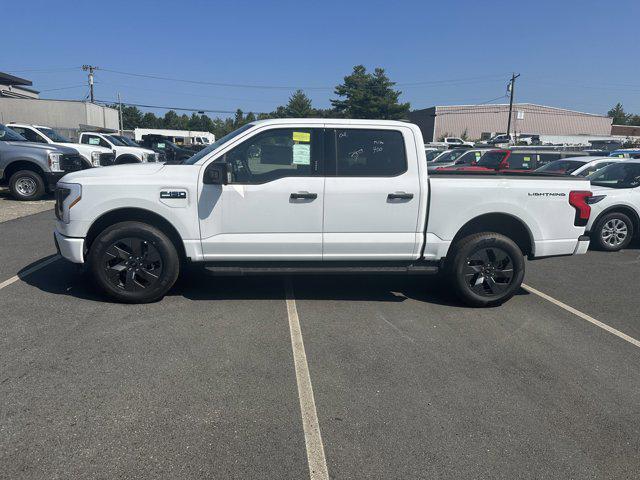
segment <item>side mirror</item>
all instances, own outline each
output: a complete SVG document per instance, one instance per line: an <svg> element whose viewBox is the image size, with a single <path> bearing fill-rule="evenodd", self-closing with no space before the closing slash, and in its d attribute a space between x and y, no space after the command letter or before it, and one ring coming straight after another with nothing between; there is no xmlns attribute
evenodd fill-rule
<svg viewBox="0 0 640 480"><path fill-rule="evenodd" d="M226 185L228 182L228 169L226 163L217 163L213 162L207 167L205 171L203 180L204 184L222 185Z"/></svg>

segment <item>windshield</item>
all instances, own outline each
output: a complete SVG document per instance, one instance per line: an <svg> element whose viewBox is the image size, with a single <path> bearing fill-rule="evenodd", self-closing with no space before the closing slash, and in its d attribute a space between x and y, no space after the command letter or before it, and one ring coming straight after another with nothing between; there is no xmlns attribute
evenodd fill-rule
<svg viewBox="0 0 640 480"><path fill-rule="evenodd" d="M24 137L2 124L0 124L0 141L28 141Z"/></svg>
<svg viewBox="0 0 640 480"><path fill-rule="evenodd" d="M204 157L232 139L254 126L254 124L250 123L245 125L222 137L215 142L194 155L185 161L183 164L187 164L191 165L195 163Z"/></svg>
<svg viewBox="0 0 640 480"><path fill-rule="evenodd" d="M133 140L125 136L119 135L109 135L112 137L122 142L123 144L134 147L140 147L140 145L138 144Z"/></svg>
<svg viewBox="0 0 640 480"><path fill-rule="evenodd" d="M49 128L39 127L36 129L38 130L54 142L63 143L74 143L71 140L61 135L52 129Z"/></svg>
<svg viewBox="0 0 640 480"><path fill-rule="evenodd" d="M633 163L622 162L612 164L602 169L587 177L591 180L592 185L616 188L634 188L640 186L640 163Z"/></svg>
<svg viewBox="0 0 640 480"><path fill-rule="evenodd" d="M486 153L485 153L477 163L477 165L486 168L497 169L507 154L507 152L497 151L491 151Z"/></svg>
<svg viewBox="0 0 640 480"><path fill-rule="evenodd" d="M439 157L433 163L450 163L455 161L459 157L469 151L467 150L456 149L458 150L450 150L446 151Z"/></svg>
<svg viewBox="0 0 640 480"><path fill-rule="evenodd" d="M585 164L585 162L577 161L573 160L557 160L551 162L536 170L538 172L554 172L571 173L573 172Z"/></svg>
<svg viewBox="0 0 640 480"><path fill-rule="evenodd" d="M433 160L441 154L444 152L441 150L432 150L434 151L430 151L426 152L426 159L428 162Z"/></svg>
<svg viewBox="0 0 640 480"><path fill-rule="evenodd" d="M110 135L104 135L103 133L103 136L113 144L117 146L126 146L124 142L120 141L119 139L114 136Z"/></svg>

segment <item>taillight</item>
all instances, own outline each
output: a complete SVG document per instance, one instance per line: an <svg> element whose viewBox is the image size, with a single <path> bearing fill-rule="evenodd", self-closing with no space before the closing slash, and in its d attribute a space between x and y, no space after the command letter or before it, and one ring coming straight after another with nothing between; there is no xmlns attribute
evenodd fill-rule
<svg viewBox="0 0 640 480"><path fill-rule="evenodd" d="M574 207L576 211L574 225L577 226L583 226L587 225L590 216L591 210L588 200L593 194L589 191L571 191L569 195L569 203Z"/></svg>

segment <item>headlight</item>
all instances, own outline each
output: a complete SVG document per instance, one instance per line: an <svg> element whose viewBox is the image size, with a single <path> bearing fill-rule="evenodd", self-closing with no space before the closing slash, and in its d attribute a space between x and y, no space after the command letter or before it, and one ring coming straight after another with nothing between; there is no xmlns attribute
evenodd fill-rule
<svg viewBox="0 0 640 480"><path fill-rule="evenodd" d="M101 165L100 160L101 152L97 151L93 151L92 153L91 151L91 162L93 167L100 167Z"/></svg>
<svg viewBox="0 0 640 480"><path fill-rule="evenodd" d="M48 159L49 167L52 172L61 172L64 170L62 170L60 162L61 162L62 154L53 152L52 152L48 154Z"/></svg>
<svg viewBox="0 0 640 480"><path fill-rule="evenodd" d="M55 193L56 204L55 205L55 216L61 221L68 224L70 220L70 209L80 201L82 197L82 187L80 184L64 183L58 183Z"/></svg>
<svg viewBox="0 0 640 480"><path fill-rule="evenodd" d="M143 162L155 162L156 160L156 154L154 153L150 153L144 152L143 155Z"/></svg>

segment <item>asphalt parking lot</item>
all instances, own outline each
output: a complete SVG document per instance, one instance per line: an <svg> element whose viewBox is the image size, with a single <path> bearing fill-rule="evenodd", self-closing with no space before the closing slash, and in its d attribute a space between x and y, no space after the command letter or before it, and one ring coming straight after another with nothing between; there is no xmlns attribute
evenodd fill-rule
<svg viewBox="0 0 640 480"><path fill-rule="evenodd" d="M325 463L330 478L514 478L637 479L640 468L640 346L524 289L503 307L473 310L459 305L437 278L367 277L293 277L287 294L287 279L278 277L210 277L197 271L181 280L171 294L156 304L128 306L104 302L72 265L54 257L52 210L0 223L0 478L310 478L308 457ZM590 252L584 256L528 262L525 283L632 339L640 339L640 244L620 253ZM297 387L307 365L309 385ZM300 398L307 426L317 424L319 431L304 429ZM298 320L304 349L294 333ZM323 471L313 471L313 478L323 478ZM312 404L305 397L313 388Z"/></svg>

